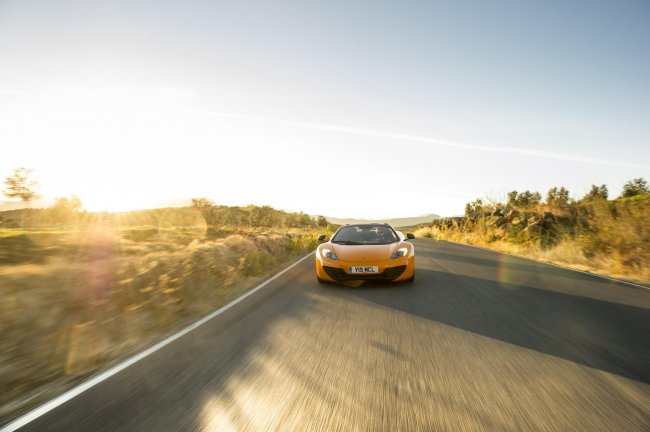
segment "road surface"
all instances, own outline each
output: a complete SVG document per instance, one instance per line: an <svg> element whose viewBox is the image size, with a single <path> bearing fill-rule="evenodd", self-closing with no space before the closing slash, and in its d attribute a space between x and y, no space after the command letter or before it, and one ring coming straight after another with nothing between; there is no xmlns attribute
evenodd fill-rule
<svg viewBox="0 0 650 432"><path fill-rule="evenodd" d="M650 431L650 291L535 262L460 245L417 238L416 279L414 284L349 287L317 285L310 257L244 301L181 338L28 424L23 430L36 431L131 430L135 431L312 430L449 430Z"/></svg>

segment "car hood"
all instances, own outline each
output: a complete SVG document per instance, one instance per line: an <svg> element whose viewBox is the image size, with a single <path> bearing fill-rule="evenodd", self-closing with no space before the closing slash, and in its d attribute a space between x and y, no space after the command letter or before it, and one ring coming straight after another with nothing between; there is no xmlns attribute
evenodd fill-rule
<svg viewBox="0 0 650 432"><path fill-rule="evenodd" d="M390 258L398 247L401 242L390 243L392 244L380 245L352 245L332 244L332 247L339 260L350 261L383 260Z"/></svg>

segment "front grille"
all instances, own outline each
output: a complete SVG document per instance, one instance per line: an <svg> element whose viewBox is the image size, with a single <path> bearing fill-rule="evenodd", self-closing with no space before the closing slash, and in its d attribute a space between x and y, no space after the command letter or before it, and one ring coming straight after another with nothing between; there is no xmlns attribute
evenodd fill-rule
<svg viewBox="0 0 650 432"><path fill-rule="evenodd" d="M337 281L348 280L371 280L375 279L384 280L394 280L400 277L405 270L407 266L403 265L399 266L386 268L384 272L379 274L348 274L343 269L334 267L323 266L323 269L329 277Z"/></svg>
<svg viewBox="0 0 650 432"><path fill-rule="evenodd" d="M328 276L335 280L341 280L345 278L346 274L344 270L340 268L325 266L323 266L323 270L327 273Z"/></svg>
<svg viewBox="0 0 650 432"><path fill-rule="evenodd" d="M407 266L405 265L401 265L403 266L390 267L385 269L383 276L388 279L392 280L396 279L401 276L404 271L405 271Z"/></svg>

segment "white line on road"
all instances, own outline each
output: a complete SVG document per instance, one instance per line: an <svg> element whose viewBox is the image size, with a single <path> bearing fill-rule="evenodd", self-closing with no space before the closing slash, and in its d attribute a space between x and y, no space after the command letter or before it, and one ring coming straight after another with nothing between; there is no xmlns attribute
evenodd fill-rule
<svg viewBox="0 0 650 432"><path fill-rule="evenodd" d="M12 432L26 425L89 389L115 375L128 367L154 353L209 321L258 291L302 262L314 253L310 253L241 296L185 328L161 341L149 348L135 355L85 382L78 385L70 390L13 421L0 429L0 432Z"/></svg>

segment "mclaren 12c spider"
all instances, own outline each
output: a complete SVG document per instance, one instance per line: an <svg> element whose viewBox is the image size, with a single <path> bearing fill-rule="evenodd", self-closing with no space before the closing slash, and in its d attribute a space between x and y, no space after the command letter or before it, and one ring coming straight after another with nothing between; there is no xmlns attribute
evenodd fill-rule
<svg viewBox="0 0 650 432"><path fill-rule="evenodd" d="M318 281L322 283L329 282L341 282L349 280L377 280L387 282L413 282L415 274L415 248L408 240L415 238L413 234L409 233L405 237L403 233L396 231L387 224L372 223L374 224L351 224L340 227L330 240L326 241L325 235L320 235L318 239L321 243L316 250L316 272Z"/></svg>

